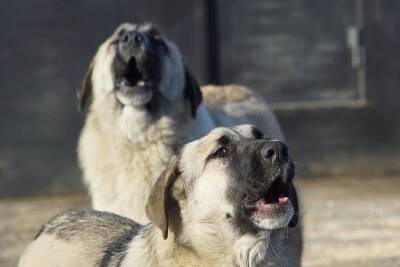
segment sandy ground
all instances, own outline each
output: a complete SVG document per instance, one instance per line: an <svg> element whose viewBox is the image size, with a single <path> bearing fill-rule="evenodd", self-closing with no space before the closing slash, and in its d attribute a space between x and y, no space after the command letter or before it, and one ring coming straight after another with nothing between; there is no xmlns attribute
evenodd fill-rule
<svg viewBox="0 0 400 267"><path fill-rule="evenodd" d="M304 206L305 243L303 266L312 266L325 267L332 266L339 267L368 266L387 267L400 266L400 177L370 178L346 178L330 178L303 180L298 182L301 189ZM35 234L40 224L59 212L72 207L84 207L88 205L88 198L83 194L30 198L0 199L0 267L15 266L22 251Z"/></svg>

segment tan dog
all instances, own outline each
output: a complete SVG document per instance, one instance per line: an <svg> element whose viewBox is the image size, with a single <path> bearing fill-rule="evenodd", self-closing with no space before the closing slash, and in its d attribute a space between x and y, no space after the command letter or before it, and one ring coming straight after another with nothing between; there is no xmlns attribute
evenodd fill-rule
<svg viewBox="0 0 400 267"><path fill-rule="evenodd" d="M109 213L90 210L78 210L66 212L56 217L42 227L36 238L27 248L21 258L19 267L34 266L46 267L61 266L196 266L286 266L293 266L290 258L280 251L282 239L287 233L287 225L294 227L297 222L298 202L295 188L292 183L294 172L292 161L286 146L283 142L271 139L249 124L232 128L217 128L205 137L185 145L180 153L172 159L166 171L162 174L153 187L147 205L147 214L151 221L149 225L143 227L128 219Z"/></svg>
<svg viewBox="0 0 400 267"><path fill-rule="evenodd" d="M183 144L204 135L217 126L229 126L245 123L252 123L275 138L283 140L283 135L275 117L263 100L247 88L239 86L205 86L200 90L195 80L188 70L182 55L176 45L151 24L123 24L100 46L89 68L78 94L79 105L82 110L92 98L79 143L79 156L85 182L88 186L94 209L113 212L130 218L142 224L148 222L144 204L157 177L166 166L171 156L175 154ZM293 255L300 260L301 254L301 228L295 227L295 241L290 241L293 245Z"/></svg>

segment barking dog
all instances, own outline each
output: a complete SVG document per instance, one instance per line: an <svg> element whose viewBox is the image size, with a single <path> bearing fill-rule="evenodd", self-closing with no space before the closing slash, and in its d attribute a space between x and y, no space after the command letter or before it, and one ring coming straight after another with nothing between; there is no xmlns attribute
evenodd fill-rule
<svg viewBox="0 0 400 267"><path fill-rule="evenodd" d="M171 160L170 164L153 186L146 206L147 214L151 223L144 227L128 219L109 213L90 210L78 210L66 212L56 217L42 227L34 241L28 247L20 259L20 267L31 266L210 266L265 266L274 262L276 266L292 266L289 258L279 252L280 240L286 233L286 226L294 227L297 223L298 203L296 191L292 183L294 176L294 168L286 145L282 141L272 140L252 125L243 125L232 128L217 128L207 135L184 146L179 154Z"/></svg>
<svg viewBox="0 0 400 267"><path fill-rule="evenodd" d="M246 88L237 86L227 86L223 87L207 86L201 90L187 68L183 58L177 47L152 25L148 24L139 25L123 24L100 47L90 66L86 76L78 93L79 105L81 109L92 99L79 143L79 158L95 209L109 211L129 217L141 223L148 222L145 212L144 205L153 184L170 159L183 144L204 135L217 126L230 126L242 123L251 123L268 132L275 138L282 139L280 128L275 118L263 101ZM204 96L204 105L201 105Z"/></svg>
<svg viewBox="0 0 400 267"><path fill-rule="evenodd" d="M216 127L250 123L254 124L263 131L280 140L284 139L279 125L274 115L262 99L246 87L232 85L226 86L205 86L200 89L195 79L188 69L184 59L176 45L151 24L123 24L100 46L78 91L78 104L81 109L88 105L86 121L80 137L78 151L84 178L89 190L94 208L99 210L112 212L132 219L142 224L149 222L145 209L145 203L158 176L167 165L169 160L183 144L203 136ZM297 227L289 231L290 252L300 263L301 251L301 228Z"/></svg>

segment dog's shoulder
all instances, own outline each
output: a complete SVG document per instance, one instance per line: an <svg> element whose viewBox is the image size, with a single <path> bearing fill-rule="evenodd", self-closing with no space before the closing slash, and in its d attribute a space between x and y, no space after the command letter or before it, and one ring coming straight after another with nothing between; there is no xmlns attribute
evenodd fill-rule
<svg viewBox="0 0 400 267"><path fill-rule="evenodd" d="M82 236L95 236L111 238L122 236L128 236L132 237L136 235L141 228L141 226L130 219L107 212L103 212L90 209L73 209L62 213L56 216L42 226L36 236L35 239L44 234L51 234L62 240L69 241L76 238L82 238Z"/></svg>
<svg viewBox="0 0 400 267"><path fill-rule="evenodd" d="M35 238L35 240L30 243L21 257L20 266L57 266L62 262L67 264L62 266L71 266L70 263L75 262L79 262L81 266L120 266L128 253L129 246L140 233L142 226L129 219L111 213L98 211L87 209L75 209L59 214L42 226ZM47 259L44 265L42 259Z"/></svg>
<svg viewBox="0 0 400 267"><path fill-rule="evenodd" d="M255 92L249 88L245 86L237 85L226 85L222 86L212 85L206 85L201 88L203 95L204 101L207 106L216 107L221 105L225 105L228 103L238 103L245 102L253 98L258 98Z"/></svg>

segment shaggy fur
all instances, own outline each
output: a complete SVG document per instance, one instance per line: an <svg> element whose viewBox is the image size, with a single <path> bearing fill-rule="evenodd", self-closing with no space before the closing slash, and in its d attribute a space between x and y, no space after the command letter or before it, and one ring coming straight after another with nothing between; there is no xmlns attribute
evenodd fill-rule
<svg viewBox="0 0 400 267"><path fill-rule="evenodd" d="M118 54L118 49L114 46L120 30L136 26L128 24L122 24L114 34L101 45L92 62L78 95L82 107L92 98L84 127L80 138L78 150L85 181L88 185L94 208L112 212L129 217L141 223L148 222L144 209L144 204L154 181L165 167L169 159L184 143L204 135L217 126L230 126L242 123L253 123L275 138L284 139L276 119L263 100L248 88L234 85L224 86L204 86L198 96L189 92L199 90L185 66L184 60L175 44L159 33L159 37L169 49L161 55L162 59L160 65L162 75L157 91L154 95L156 107L150 106L144 108L131 105L121 105L116 95L114 72L114 61ZM192 106L192 102L200 102L203 97L204 101L202 105ZM145 29L155 27L146 24Z"/></svg>
<svg viewBox="0 0 400 267"><path fill-rule="evenodd" d="M128 219L110 213L91 210L76 210L63 213L55 217L42 227L34 241L27 247L20 260L19 267L34 266L48 267L53 266L187 266L293 266L286 254L281 251L281 241L287 230L288 225L294 227L297 221L297 198L292 183L294 172L291 159L284 144L258 133L254 126L244 125L233 128L217 128L208 135L185 145L180 153L172 159L169 165L153 186L146 207L151 223L144 227ZM256 206L261 198L275 206L274 211L264 211ZM275 202L278 194L288 197L285 203ZM254 219L260 212L265 215Z"/></svg>
<svg viewBox="0 0 400 267"><path fill-rule="evenodd" d="M208 85L200 89L187 67L178 47L151 24L123 24L100 46L88 70L78 94L80 108L88 107L86 121L79 140L78 153L85 183L87 184L94 209L112 212L132 219L142 224L148 223L144 204L156 179L166 166L169 160L183 144L204 135L217 126L231 126L244 123L252 123L271 136L281 140L285 139L275 117L262 98L246 87L234 85L220 86ZM121 95L122 90L115 85L118 84L119 62L125 50L121 52L121 42L127 32L139 33L149 41L141 53L132 52L130 56L135 59L137 72L157 73L149 76L153 81L153 86L144 93L138 89L131 89L129 94ZM301 228L296 226L293 238L293 257L300 262L301 252ZM147 57L142 55L152 54Z"/></svg>

